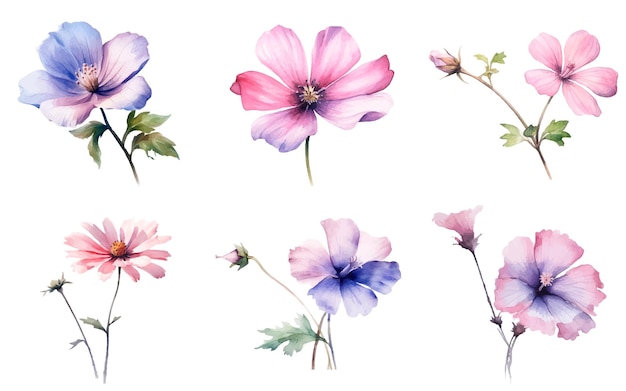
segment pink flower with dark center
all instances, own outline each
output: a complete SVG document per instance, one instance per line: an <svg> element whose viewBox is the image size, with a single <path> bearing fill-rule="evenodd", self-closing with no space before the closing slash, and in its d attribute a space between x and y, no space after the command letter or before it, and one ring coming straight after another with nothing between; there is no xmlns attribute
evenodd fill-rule
<svg viewBox="0 0 626 391"><path fill-rule="evenodd" d="M256 47L257 56L262 63L275 73L282 82L260 72L250 71L239 74L231 87L232 92L241 96L244 110L281 110L258 118L252 125L252 139L264 139L282 152L294 150L308 137L317 133L316 113L337 127L350 130L359 122L374 121L386 115L392 105L391 96L379 92L389 86L394 74L385 55L376 60L366 63L350 71L360 58L360 51L354 39L341 27L329 27L318 34L312 53L312 65L309 73L304 49L299 39L292 30L281 26L277 26L261 36Z"/></svg>
<svg viewBox="0 0 626 391"><path fill-rule="evenodd" d="M442 213L435 213L433 220L437 225L457 232L462 238L455 238L457 244L473 253L478 243L478 237L475 237L474 230L474 223L477 213L482 210L482 206L477 206L476 208L464 210L460 212L447 215Z"/></svg>
<svg viewBox="0 0 626 391"><path fill-rule="evenodd" d="M597 67L580 70L586 65L596 59L600 51L600 46L596 37L583 30L571 34L566 43L563 54L560 43L556 38L546 33L542 33L530 43L529 50L534 59L547 66L550 70L539 69L527 71L525 75L526 81L535 87L538 93L544 95L555 96L561 86L566 101L575 114L579 115L588 114L599 116L601 111L595 98L581 86L586 87L598 96L610 97L616 94L618 73L610 67Z"/></svg>
<svg viewBox="0 0 626 391"><path fill-rule="evenodd" d="M112 222L107 217L103 222L103 231L94 224L82 223L83 226L93 237L80 233L74 233L65 238L65 244L77 249L68 251L68 257L81 259L73 264L74 271L81 273L98 266L99 277L103 280L107 280L118 267L128 274L135 282L141 279L137 267L158 279L165 275L165 270L160 266L151 262L155 260L166 261L170 255L167 251L151 249L152 247L170 240L170 236L156 236L158 224L153 222L127 220L123 222L118 234Z"/></svg>
<svg viewBox="0 0 626 391"><path fill-rule="evenodd" d="M544 230L536 233L535 244L527 237L515 237L503 251L505 264L500 270L496 280L495 307L499 310L511 313L527 328L552 335L556 326L559 330L558 337L573 340L578 337L580 331L586 333L596 326L590 315L595 315L594 309L606 296L600 289L603 285L596 270L591 265L580 265L561 274L582 256L584 250L566 235L558 231Z"/></svg>

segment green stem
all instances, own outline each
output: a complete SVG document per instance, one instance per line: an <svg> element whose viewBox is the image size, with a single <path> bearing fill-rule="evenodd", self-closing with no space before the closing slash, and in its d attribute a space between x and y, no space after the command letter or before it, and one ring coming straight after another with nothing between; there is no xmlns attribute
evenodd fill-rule
<svg viewBox="0 0 626 391"><path fill-rule="evenodd" d="M132 157L130 153L125 148L124 144L115 131L114 131L109 122L104 111L104 109L100 108L102 114L104 119L105 124L107 128L111 133L120 147L123 151L130 166L134 176L136 183L139 184L139 180L137 172L133 162L132 161Z"/></svg>
<svg viewBox="0 0 626 391"><path fill-rule="evenodd" d="M315 339L312 355L311 365L311 369L313 370L315 369L316 355L317 349L320 339ZM326 313L324 313L321 318L319 323L315 322L317 326L317 336L321 336L321 330L324 319L326 315Z"/></svg>
<svg viewBox="0 0 626 391"><path fill-rule="evenodd" d="M88 350L94 372L95 378L98 379L98 374L92 352L82 328L71 306L62 289L60 288L56 290L61 294L67 305L79 329L82 336L84 342Z"/></svg>
<svg viewBox="0 0 626 391"><path fill-rule="evenodd" d="M107 321L107 326L105 331L106 337L106 348L104 368L103 375L103 384L106 384L106 382L108 371L109 348L110 344L110 333L111 317L112 311L119 289L121 277L121 267L118 267L118 276L115 293L114 294L110 308Z"/></svg>
<svg viewBox="0 0 626 391"><path fill-rule="evenodd" d="M306 139L305 144L305 156L307 172L309 180L311 186L313 186L313 182L311 170L310 166L309 151L309 141L310 137L309 135Z"/></svg>

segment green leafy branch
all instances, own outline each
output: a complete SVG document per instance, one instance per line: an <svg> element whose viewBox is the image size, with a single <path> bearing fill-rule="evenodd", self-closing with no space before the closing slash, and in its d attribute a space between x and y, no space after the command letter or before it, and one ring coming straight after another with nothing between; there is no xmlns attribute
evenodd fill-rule
<svg viewBox="0 0 626 391"><path fill-rule="evenodd" d="M538 126L530 125L522 132L514 125L506 124L500 124L509 132L499 137L506 141L502 146L510 147L525 141L530 143L533 145L535 139L538 147L544 139L555 142L558 146L564 146L564 138L571 138L570 134L564 130L568 124L567 120L556 121L552 120L542 133L538 140L536 136L539 130Z"/></svg>
<svg viewBox="0 0 626 391"><path fill-rule="evenodd" d="M504 59L506 56L503 52L499 52L494 54L490 61L485 55L480 54L476 54L475 57L479 60L485 63L485 72L480 76L486 76L489 81L489 84L492 84L491 76L499 72L499 70L494 67L494 63L501 64L505 64Z"/></svg>

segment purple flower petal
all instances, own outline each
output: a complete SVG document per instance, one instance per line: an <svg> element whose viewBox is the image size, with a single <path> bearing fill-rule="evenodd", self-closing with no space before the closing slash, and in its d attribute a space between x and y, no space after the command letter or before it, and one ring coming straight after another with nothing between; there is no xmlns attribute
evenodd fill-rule
<svg viewBox="0 0 626 391"><path fill-rule="evenodd" d="M386 294L390 293L393 286L401 277L399 266L396 262L374 261L370 261L365 263L360 267L351 272L346 279L350 279L360 284L368 287L381 293Z"/></svg>
<svg viewBox="0 0 626 391"><path fill-rule="evenodd" d="M591 315L595 315L594 307L599 305L600 302L606 298L605 294L599 290L603 285L599 277L599 273L590 265L582 265L568 271L566 274L554 280L553 284L549 288L550 293L561 297L565 300L572 303L582 310Z"/></svg>
<svg viewBox="0 0 626 391"><path fill-rule="evenodd" d="M321 222L326 234L329 252L332 263L336 271L340 272L353 261L359 244L360 232L355 223L350 219L340 219L336 220L328 219Z"/></svg>
<svg viewBox="0 0 626 391"><path fill-rule="evenodd" d="M31 73L20 80L19 85L20 91L20 95L18 99L21 103L30 104L39 108L41 103L48 100L55 99L66 96L69 91L80 94L84 94L84 89L76 85L75 81L70 81L66 79L56 78L46 71L40 70Z"/></svg>
<svg viewBox="0 0 626 391"><path fill-rule="evenodd" d="M261 62L270 69L290 88L295 89L303 84L308 76L308 68L303 47L298 37L292 30L279 25L267 32L263 34L257 43L256 50L257 56Z"/></svg>
<svg viewBox="0 0 626 391"><path fill-rule="evenodd" d="M351 317L355 317L360 314L365 315L369 314L373 308L377 305L378 299L372 290L364 287L349 279L342 279L340 284L341 288L341 295L347 314Z"/></svg>
<svg viewBox="0 0 626 391"><path fill-rule="evenodd" d="M112 95L98 95L98 101L95 106L107 109L113 109L136 110L144 107L151 96L151 89L143 77L137 76L121 85L111 92Z"/></svg>
<svg viewBox="0 0 626 391"><path fill-rule="evenodd" d="M529 237L517 237L511 241L503 251L505 265L500 269L498 278L513 278L518 279L531 287L537 288L539 285L539 279L540 275L535 262L534 251L534 245Z"/></svg>
<svg viewBox="0 0 626 391"><path fill-rule="evenodd" d="M323 101L318 104L316 111L321 116L337 127L344 129L351 129L355 127L357 123L377 120L387 114L393 105L393 101L389 95L384 93L376 93L378 94L363 95L347 99L332 101Z"/></svg>
<svg viewBox="0 0 626 391"><path fill-rule="evenodd" d="M330 276L336 276L336 271L332 264L328 253L320 242L313 240L309 240L289 252L289 260L291 271L291 275L299 281L307 284L314 285L324 278Z"/></svg>
<svg viewBox="0 0 626 391"><path fill-rule="evenodd" d="M495 299L495 306L498 310L508 312L513 314L525 310L532 304L536 294L536 288L528 285L522 280L515 278L504 278L500 277L496 280Z"/></svg>
<svg viewBox="0 0 626 391"><path fill-rule="evenodd" d="M40 109L43 115L51 121L60 126L73 127L83 122L88 118L96 103L96 97L92 94L84 93L86 94L47 100L40 104Z"/></svg>
<svg viewBox="0 0 626 391"><path fill-rule="evenodd" d="M330 100L339 100L378 92L386 88L390 83L395 73L390 68L388 57L385 55L377 60L366 63L357 68L339 79L326 88L325 93L325 99Z"/></svg>
<svg viewBox="0 0 626 391"><path fill-rule="evenodd" d="M342 299L339 279L334 277L326 277L315 286L309 290L308 294L312 296L321 310L332 315L336 314Z"/></svg>
<svg viewBox="0 0 626 391"><path fill-rule="evenodd" d="M350 34L342 27L330 27L318 33L312 52L311 82L317 83L322 87L326 87L349 71L360 59L360 51L356 42Z"/></svg>
<svg viewBox="0 0 626 391"><path fill-rule="evenodd" d="M264 139L273 146L279 149L280 152L288 152L295 149L309 136L316 134L317 130L317 120L313 111L302 111L298 108L293 108L265 115L257 119L252 125L252 139Z"/></svg>
<svg viewBox="0 0 626 391"><path fill-rule="evenodd" d="M148 48L148 43L145 37L132 33L123 33L116 36L104 45L102 49L103 53L102 67L99 71L99 92L106 95L108 91L112 90L125 83L135 76L145 65L149 59Z"/></svg>

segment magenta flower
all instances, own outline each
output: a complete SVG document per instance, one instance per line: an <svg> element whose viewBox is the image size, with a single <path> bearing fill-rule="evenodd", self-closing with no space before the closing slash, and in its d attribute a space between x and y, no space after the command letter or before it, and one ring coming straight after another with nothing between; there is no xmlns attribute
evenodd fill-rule
<svg viewBox="0 0 626 391"><path fill-rule="evenodd" d="M581 29L573 34L567 40L564 50L564 62L560 43L556 38L546 33L542 33L530 43L529 50L534 59L547 66L550 70L539 69L527 71L525 75L526 81L535 87L539 94L551 96L555 96L561 85L566 101L575 114L579 115L588 114L599 116L601 111L595 98L581 86L586 87L598 96L611 97L617 93L617 72L611 68L603 67L590 68L583 70L579 70L599 56L600 46L596 37Z"/></svg>
<svg viewBox="0 0 626 391"><path fill-rule="evenodd" d="M150 249L154 246L169 241L171 236L156 236L158 224L153 222L127 220L123 222L119 231L119 235L111 221L107 217L103 222L104 231L92 224L82 223L83 227L91 234L93 238L81 233L74 233L67 237L64 243L77 249L68 251L68 256L81 259L73 264L74 271L81 273L98 266L99 277L103 280L107 280L118 267L128 274L135 282L140 279L140 275L136 268L143 270L156 278L161 278L165 275L165 271L161 266L154 264L151 260L159 260L166 261L170 255L167 251Z"/></svg>
<svg viewBox="0 0 626 391"><path fill-rule="evenodd" d="M435 213L433 220L437 225L457 232L462 238L455 238L457 244L473 253L478 243L478 238L481 236L475 237L474 230L474 225L476 214L482 210L482 206L477 206L476 208L464 210L460 212L447 215L442 213Z"/></svg>
<svg viewBox="0 0 626 391"><path fill-rule="evenodd" d="M594 308L607 296L600 289L603 285L596 270L591 265L581 265L562 273L582 256L584 250L565 234L561 234L557 231L544 230L537 233L534 246L530 238L524 237L514 238L503 251L505 264L500 270L496 281L495 308L511 313L527 328L552 335L556 326L559 330L558 337L573 340L578 336L580 331L587 332L596 326L590 315L595 315Z"/></svg>
<svg viewBox="0 0 626 391"><path fill-rule="evenodd" d="M45 70L34 71L19 81L20 91L19 101L39 108L46 118L58 125L71 127L84 122L94 108L133 110L143 108L151 95L151 90L144 78L136 75L150 59L147 48L148 42L143 36L127 32L118 35L103 45L99 32L85 22L69 23L65 22L58 32L50 33L50 37L44 41L39 50L40 57Z"/></svg>
<svg viewBox="0 0 626 391"><path fill-rule="evenodd" d="M315 300L320 309L330 314L336 314L342 300L348 315L354 317L360 314L367 315L377 305L378 299L373 290L385 294L391 292L391 288L401 277L398 262L383 261L391 251L391 245L387 237L375 238L360 230L351 219L327 220L321 222L327 236L328 252L319 241L309 240L289 252L289 258L291 273L297 280L313 286L308 292Z"/></svg>
<svg viewBox="0 0 626 391"><path fill-rule="evenodd" d="M230 89L241 97L244 110L283 110L259 117L252 125L252 139L264 139L282 152L294 150L308 137L317 133L316 113L337 127L350 130L359 122L374 121L384 116L392 106L392 100L387 94L377 93L389 85L395 73L389 69L389 61L386 55L362 65L348 73L360 58L360 51L354 39L341 27L329 27L318 34L312 53L311 71L309 75L305 53L301 42L292 30L278 25L270 31L264 33L257 43L256 50L259 60L279 77L282 83L263 73L250 71L239 74Z"/></svg>

